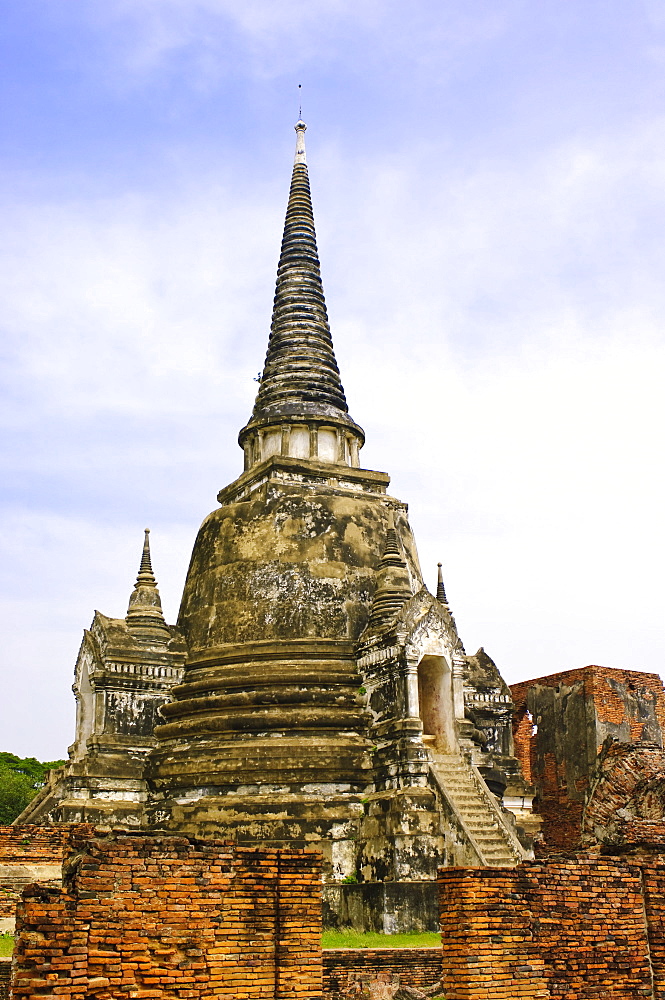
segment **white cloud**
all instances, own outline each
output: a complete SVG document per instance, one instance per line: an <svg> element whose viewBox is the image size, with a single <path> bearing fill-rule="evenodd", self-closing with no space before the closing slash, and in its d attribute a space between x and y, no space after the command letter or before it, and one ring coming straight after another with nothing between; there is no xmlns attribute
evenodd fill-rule
<svg viewBox="0 0 665 1000"><path fill-rule="evenodd" d="M169 208L148 196L61 204L28 203L5 206L5 234L0 244L0 291L3 301L0 318L6 353L27 390L37 395L40 409L52 407L82 416L105 410L122 411L199 409L201 392L223 409L231 399L251 403L254 391L246 364L258 365L260 359L246 356L241 339L268 331L275 248L266 254L265 226L280 230L278 211L260 202L235 204L231 191L209 186L195 196L188 192L181 203ZM264 305L256 316L254 302Z"/></svg>
<svg viewBox="0 0 665 1000"><path fill-rule="evenodd" d="M343 76L365 78L388 61L411 73L413 87L448 76L452 64L459 67L462 56L498 39L520 12L520 0L476 0L471 4L455 0L434 4L427 0L414 1L407 10L399 0L273 0L110 0L102 6L89 5L85 14L95 30L106 37L106 77L108 85L126 90L176 66L187 68L181 79L186 88L212 90L231 75L265 82L286 74L296 84L294 77L305 72L318 93L321 73L334 66Z"/></svg>

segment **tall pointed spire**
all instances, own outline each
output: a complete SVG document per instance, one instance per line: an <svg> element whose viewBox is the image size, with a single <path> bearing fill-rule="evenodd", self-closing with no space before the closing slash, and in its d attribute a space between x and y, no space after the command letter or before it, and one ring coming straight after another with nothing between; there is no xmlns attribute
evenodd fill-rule
<svg viewBox="0 0 665 1000"><path fill-rule="evenodd" d="M130 597L126 619L129 628L134 633L148 637L171 637L162 612L161 601L151 563L149 539L149 529L145 529L144 541L140 565L135 587Z"/></svg>
<svg viewBox="0 0 665 1000"><path fill-rule="evenodd" d="M250 422L239 434L242 447L251 431L287 421L314 421L348 429L362 447L364 432L348 415L348 408L333 348L321 278L306 158L305 139L306 124L300 119L295 127L297 137L292 177L278 269L270 335L263 373Z"/></svg>

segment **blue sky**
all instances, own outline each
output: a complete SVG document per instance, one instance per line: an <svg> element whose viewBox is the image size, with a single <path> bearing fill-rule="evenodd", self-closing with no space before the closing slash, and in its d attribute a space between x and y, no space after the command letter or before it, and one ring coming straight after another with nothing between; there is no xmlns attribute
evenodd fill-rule
<svg viewBox="0 0 665 1000"><path fill-rule="evenodd" d="M4 222L0 236L1 445L3 466L0 601L3 641L2 749L48 758L62 755L73 738L72 670L81 636L94 611L123 616L139 562L143 527L152 528L153 558L168 618L174 621L195 531L221 488L242 470L236 436L249 414L265 350L299 99L301 91L323 274L334 339L351 412L368 434L362 464L390 472L395 495L408 502L426 576L432 585L439 559L464 643L471 653L482 643L510 681L591 663L656 671L664 668L662 467L665 295L665 4L658 0L438 2L158 0L104 1L27 0L2 4L0 47L0 200Z"/></svg>

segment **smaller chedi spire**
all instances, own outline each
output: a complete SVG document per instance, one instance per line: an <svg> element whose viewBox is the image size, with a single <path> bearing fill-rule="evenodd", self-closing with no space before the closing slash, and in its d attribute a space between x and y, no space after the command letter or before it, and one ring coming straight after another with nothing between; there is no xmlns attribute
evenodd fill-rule
<svg viewBox="0 0 665 1000"><path fill-rule="evenodd" d="M160 596L151 563L149 539L149 529L145 529L145 535L140 565L135 587L130 597L126 619L127 624L131 632L140 636L159 638L169 638L170 634L163 615Z"/></svg>
<svg viewBox="0 0 665 1000"><path fill-rule="evenodd" d="M437 587L436 596L437 600L444 606L448 607L448 601L446 595L442 574L442 563L438 563Z"/></svg>
<svg viewBox="0 0 665 1000"><path fill-rule="evenodd" d="M390 510L385 546L376 577L376 588L368 625L372 628L381 628L391 623L406 601L413 597L407 565L402 552L394 522L393 512Z"/></svg>

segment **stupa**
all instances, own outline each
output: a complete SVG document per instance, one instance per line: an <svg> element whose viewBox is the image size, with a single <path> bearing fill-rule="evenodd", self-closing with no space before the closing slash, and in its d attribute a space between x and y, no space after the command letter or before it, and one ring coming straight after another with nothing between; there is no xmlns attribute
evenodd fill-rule
<svg viewBox="0 0 665 1000"><path fill-rule="evenodd" d="M138 579L124 620L98 614L84 637L76 668L77 732L69 759L17 821L45 823L80 821L258 843L269 842L320 849L326 862L328 921L389 930L437 927L435 879L439 864L512 866L529 857L538 822L531 812L531 795L512 748L512 695L485 651L466 656L445 592L440 567L435 595L425 586L405 504L388 493L389 475L360 467L364 431L350 416L333 348L320 272L305 148L305 122L297 121L296 146L267 353L253 412L239 435L245 471L217 495L219 506L205 519L195 542L176 626L164 622L146 540Z"/></svg>

